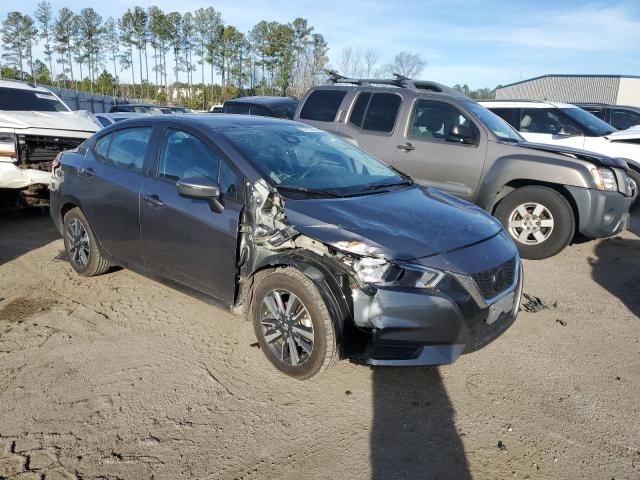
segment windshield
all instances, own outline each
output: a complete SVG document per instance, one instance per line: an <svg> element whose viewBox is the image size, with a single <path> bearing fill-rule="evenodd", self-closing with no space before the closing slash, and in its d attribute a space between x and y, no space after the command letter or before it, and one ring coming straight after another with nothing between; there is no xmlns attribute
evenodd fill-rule
<svg viewBox="0 0 640 480"><path fill-rule="evenodd" d="M617 131L617 129L590 113L580 108L574 107L569 108L560 108L560 110L593 135L598 136L605 136Z"/></svg>
<svg viewBox="0 0 640 480"><path fill-rule="evenodd" d="M296 109L297 103L290 102L292 103L285 103L276 105L272 105L271 108L274 117L278 118L282 118L293 119Z"/></svg>
<svg viewBox="0 0 640 480"><path fill-rule="evenodd" d="M478 103L471 101L466 101L465 105L484 125L486 128L490 129L499 140L515 143L524 142L525 140L522 136L505 121L500 117Z"/></svg>
<svg viewBox="0 0 640 480"><path fill-rule="evenodd" d="M63 103L50 92L43 91L27 90L14 88L0 87L0 110L9 111L30 111L53 112L68 112L69 110L64 103Z"/></svg>
<svg viewBox="0 0 640 480"><path fill-rule="evenodd" d="M333 135L308 126L284 123L279 125L265 125L246 127L235 127L224 130L223 134L261 173L274 186L284 189L314 190L337 195L348 195L374 189L407 184L408 180L380 161L349 143Z"/></svg>

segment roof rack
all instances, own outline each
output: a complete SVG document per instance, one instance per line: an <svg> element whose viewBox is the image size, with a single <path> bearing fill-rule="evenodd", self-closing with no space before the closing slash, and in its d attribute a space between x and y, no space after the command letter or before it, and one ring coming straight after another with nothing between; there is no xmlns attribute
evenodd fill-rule
<svg viewBox="0 0 640 480"><path fill-rule="evenodd" d="M393 79L378 79L352 78L346 77L333 70L324 70L328 77L328 84L332 85L339 84L349 84L361 86L377 86L375 85L391 86L415 90L426 90L431 92L442 93L467 98L462 92L447 86L432 81L416 80L411 79L403 75L397 73L393 73Z"/></svg>

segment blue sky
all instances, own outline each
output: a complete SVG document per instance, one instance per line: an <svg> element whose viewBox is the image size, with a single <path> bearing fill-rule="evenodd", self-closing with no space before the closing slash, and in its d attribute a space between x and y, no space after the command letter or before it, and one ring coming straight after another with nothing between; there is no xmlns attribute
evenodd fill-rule
<svg viewBox="0 0 640 480"><path fill-rule="evenodd" d="M264 19L285 22L300 16L306 18L329 41L331 62L337 64L344 46L364 49L373 48L378 52L382 63L388 63L398 51L405 50L420 54L428 63L421 77L449 84L466 83L473 88L509 83L534 76L551 73L640 74L640 0L598 2L567 0L487 0L483 1L435 0L380 1L366 0L219 0L213 3L197 0L111 0L99 3L75 0L50 0L55 10L65 6L77 11L90 5L105 17L117 16L133 5L149 6L154 4L167 11L178 10L184 12L211 5L222 13L224 21L246 32L257 22ZM5 0L0 2L0 17L4 18L8 11L19 8L23 13L32 13L39 0Z"/></svg>

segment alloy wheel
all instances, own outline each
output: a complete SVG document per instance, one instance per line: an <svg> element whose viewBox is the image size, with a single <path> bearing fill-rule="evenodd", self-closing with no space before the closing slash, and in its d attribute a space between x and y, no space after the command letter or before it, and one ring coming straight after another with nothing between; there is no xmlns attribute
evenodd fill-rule
<svg viewBox="0 0 640 480"><path fill-rule="evenodd" d="M535 245L540 244L547 240L551 235L554 229L555 222L553 216L547 207L539 203L532 202L519 205L509 216L508 227L510 233L512 237L521 243L528 245Z"/></svg>
<svg viewBox="0 0 640 480"><path fill-rule="evenodd" d="M83 269L89 264L90 247L89 238L86 228L79 219L73 218L68 224L66 233L67 239L67 246L70 259L77 267Z"/></svg>
<svg viewBox="0 0 640 480"><path fill-rule="evenodd" d="M300 299L294 293L284 289L276 289L269 292L265 297L261 306L260 316L262 336L270 352L282 363L293 366L303 365L310 357L313 351L314 343L314 330L310 315L307 309Z"/></svg>

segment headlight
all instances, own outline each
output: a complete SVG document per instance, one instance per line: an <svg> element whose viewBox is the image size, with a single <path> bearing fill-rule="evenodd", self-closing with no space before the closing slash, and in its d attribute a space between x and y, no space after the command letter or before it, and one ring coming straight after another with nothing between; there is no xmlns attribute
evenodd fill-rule
<svg viewBox="0 0 640 480"><path fill-rule="evenodd" d="M441 281L445 274L441 271L420 265L405 265L401 266L391 264L384 259L368 257L363 257L353 262L353 268L360 281L365 284L380 286L407 288L433 288Z"/></svg>
<svg viewBox="0 0 640 480"><path fill-rule="evenodd" d="M17 154L16 149L16 136L11 133L0 133L0 157L5 157L16 158Z"/></svg>
<svg viewBox="0 0 640 480"><path fill-rule="evenodd" d="M592 169L591 172L595 182L598 189L602 191L617 191L618 187L614 173L608 169L603 168L599 169Z"/></svg>

